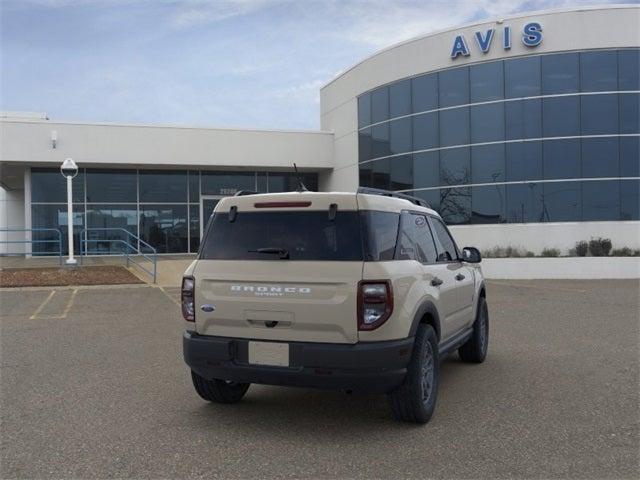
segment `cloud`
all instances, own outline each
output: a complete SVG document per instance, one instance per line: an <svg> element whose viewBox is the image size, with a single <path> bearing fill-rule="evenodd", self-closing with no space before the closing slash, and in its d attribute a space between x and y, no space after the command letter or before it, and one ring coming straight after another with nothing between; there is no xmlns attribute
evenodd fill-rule
<svg viewBox="0 0 640 480"><path fill-rule="evenodd" d="M280 3L280 0L216 0L212 1L196 0L184 0L175 3L176 11L173 15L171 23L176 29L184 29L202 25L214 23L235 17L247 15Z"/></svg>

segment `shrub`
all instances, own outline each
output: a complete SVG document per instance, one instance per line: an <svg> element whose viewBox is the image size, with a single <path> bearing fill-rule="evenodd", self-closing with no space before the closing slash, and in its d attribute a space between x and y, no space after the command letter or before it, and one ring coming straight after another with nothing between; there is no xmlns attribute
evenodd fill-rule
<svg viewBox="0 0 640 480"><path fill-rule="evenodd" d="M635 250L630 249L632 248L627 247L623 247L618 249L613 249L611 253L612 256L625 257L640 256L640 250L635 249Z"/></svg>
<svg viewBox="0 0 640 480"><path fill-rule="evenodd" d="M575 253L577 256L584 257L587 255L589 248L589 243L586 241L580 241L576 243L575 248Z"/></svg>
<svg viewBox="0 0 640 480"><path fill-rule="evenodd" d="M556 248L544 248L541 253L540 257L559 257L560 255L560 250Z"/></svg>
<svg viewBox="0 0 640 480"><path fill-rule="evenodd" d="M612 248L612 243L610 239L606 238L599 237L597 238L592 238L589 242L589 250L593 256L608 256Z"/></svg>
<svg viewBox="0 0 640 480"><path fill-rule="evenodd" d="M497 246L490 249L481 252L482 257L487 258L516 258L529 257L534 256L533 252L524 249L520 247L516 247L512 246L502 247Z"/></svg>

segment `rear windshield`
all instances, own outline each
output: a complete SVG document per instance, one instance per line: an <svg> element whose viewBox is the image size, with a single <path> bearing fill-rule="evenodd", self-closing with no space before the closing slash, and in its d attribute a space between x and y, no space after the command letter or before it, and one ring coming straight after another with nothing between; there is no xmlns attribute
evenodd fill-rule
<svg viewBox="0 0 640 480"><path fill-rule="evenodd" d="M358 211L337 211L334 220L330 220L328 211L254 212L238 212L233 222L229 221L229 213L216 213L207 228L200 254L200 259L237 260L282 260L363 261L363 250Z"/></svg>

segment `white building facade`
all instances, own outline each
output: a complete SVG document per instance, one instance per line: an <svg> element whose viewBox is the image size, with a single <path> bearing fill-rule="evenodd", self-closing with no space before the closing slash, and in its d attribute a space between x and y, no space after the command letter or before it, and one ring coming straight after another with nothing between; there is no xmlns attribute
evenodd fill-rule
<svg viewBox="0 0 640 480"><path fill-rule="evenodd" d="M426 35L385 49L357 64L321 89L321 132L271 131L71 123L14 115L1 119L0 228L67 228L64 183L56 169L65 157L72 157L82 169L75 181L74 218L78 239L83 228L121 228L153 245L161 253L196 252L204 220L219 197L243 190L266 192L291 190L296 185L291 166L296 163L310 189L354 191L358 185L400 191L424 198L445 218L462 244L485 248L515 246L538 253L544 248L560 248L565 254L578 241L598 237L611 238L615 247L640 248L640 123L640 8L636 6L610 6L526 14ZM110 253L109 243L95 243L95 253ZM48 244L34 245L34 253L46 250ZM47 232L33 232L34 237L47 238Z"/></svg>

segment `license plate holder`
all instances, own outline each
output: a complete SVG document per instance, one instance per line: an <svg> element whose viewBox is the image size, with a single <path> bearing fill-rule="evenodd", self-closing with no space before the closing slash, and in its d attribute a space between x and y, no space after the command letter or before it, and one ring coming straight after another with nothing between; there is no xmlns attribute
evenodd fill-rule
<svg viewBox="0 0 640 480"><path fill-rule="evenodd" d="M258 365L272 366L289 367L289 343L270 342L249 341L248 350L248 360L249 364Z"/></svg>

